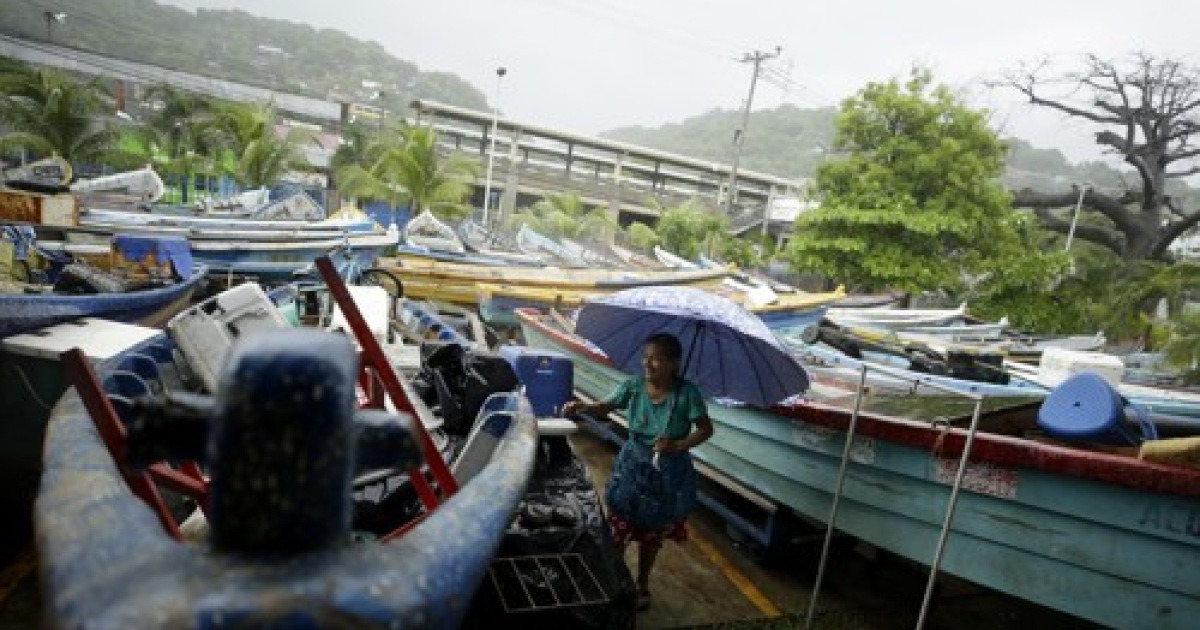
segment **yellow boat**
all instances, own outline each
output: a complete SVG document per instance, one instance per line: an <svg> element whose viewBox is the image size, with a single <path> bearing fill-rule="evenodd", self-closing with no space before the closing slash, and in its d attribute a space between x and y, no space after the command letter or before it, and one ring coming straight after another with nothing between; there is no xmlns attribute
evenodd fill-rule
<svg viewBox="0 0 1200 630"><path fill-rule="evenodd" d="M627 287L601 287L583 288L526 286L509 283L478 282L477 287L480 316L487 322L497 324L516 324L514 309L521 308L547 309L552 308L566 309L579 308L587 299L599 297L621 290ZM818 323L829 305L845 296L843 286L832 292L818 293L796 292L778 295L775 300L767 304L755 303L748 294L717 283L700 284L700 286L734 300L758 315L773 329L798 328Z"/></svg>
<svg viewBox="0 0 1200 630"><path fill-rule="evenodd" d="M396 257L382 258L376 264L405 278L421 278L427 281L476 282L480 281L525 286L544 286L558 288L589 288L602 287L619 289L661 284L691 284L720 281L728 277L731 272L725 268L685 270L627 270L553 267L493 266L437 260L415 254L400 252Z"/></svg>

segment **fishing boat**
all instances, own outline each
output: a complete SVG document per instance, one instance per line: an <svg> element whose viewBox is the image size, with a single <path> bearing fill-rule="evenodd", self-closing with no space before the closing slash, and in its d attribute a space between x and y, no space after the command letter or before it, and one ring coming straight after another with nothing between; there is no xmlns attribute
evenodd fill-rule
<svg viewBox="0 0 1200 630"><path fill-rule="evenodd" d="M559 264L571 267L587 267L588 263L574 251L555 240L544 235L534 230L527 225L522 225L515 235L515 243L519 251L528 255L544 258L549 257L555 260Z"/></svg>
<svg viewBox="0 0 1200 630"><path fill-rule="evenodd" d="M419 299L432 299L473 307L478 301L478 283L489 283L558 290L603 290L662 284L718 285L727 273L723 270L661 271L640 271L578 268L511 266L490 266L447 260L439 260L398 249L396 257L381 259L377 265L397 275L405 284L406 295Z"/></svg>
<svg viewBox="0 0 1200 630"><path fill-rule="evenodd" d="M913 327L927 327L947 325L953 322L960 321L967 315L967 306L965 302L958 307L951 309L899 309L855 308L835 307L830 309L826 316L831 321L841 326L893 330L901 330Z"/></svg>
<svg viewBox="0 0 1200 630"><path fill-rule="evenodd" d="M453 227L441 221L427 209L408 221L403 229L403 243L416 248L456 254L462 254L466 251L464 246Z"/></svg>
<svg viewBox="0 0 1200 630"><path fill-rule="evenodd" d="M962 474L952 520L945 517L961 457L969 442L964 418L951 414L908 419L865 412L858 414L845 483L837 483L845 438L853 414L849 409L805 401L762 409L710 401L708 408L716 429L713 438L693 450L697 459L782 506L809 518L826 521L837 489L841 489L835 528L863 541L921 563L932 564L937 552L940 571L1114 628L1192 628L1200 612L1200 470L1035 440L1028 423L991 423L985 412L971 443L970 463ZM518 312L528 344L563 353L575 362L577 390L591 397L606 397L625 376L576 336L531 311ZM948 538L942 538L942 523L950 523Z"/></svg>
<svg viewBox="0 0 1200 630"><path fill-rule="evenodd" d="M81 393L69 392L56 405L47 430L45 468L35 512L47 619L56 626L166 628L238 620L242 623L455 628L460 624L523 495L533 467L538 430L531 416L518 410L493 413L481 422L489 439L474 442L489 451L476 471L456 489L442 487L447 498L399 536L350 543L352 494L363 473L379 468L420 466L421 452L411 416L355 410L358 352L343 336L309 330L288 330L255 336L234 349L212 403L192 409L191 421L182 424L167 412L197 398L179 398L170 340L160 333L101 363L91 376L86 359L67 359ZM205 508L208 531L201 544L185 543L169 508L161 500L151 480L161 480L196 497ZM130 412L153 420L123 437L117 428ZM157 461L165 457L176 461L208 458L208 476L185 464L176 469ZM165 402L127 403L152 391L167 391ZM242 479L270 480L265 483L243 483ZM182 438L180 427L195 427ZM126 454L115 462L111 452Z"/></svg>
<svg viewBox="0 0 1200 630"><path fill-rule="evenodd" d="M20 166L6 169L0 174L6 187L27 191L55 193L65 191L74 174L69 162L59 156L52 156Z"/></svg>
<svg viewBox="0 0 1200 630"><path fill-rule="evenodd" d="M515 311L521 308L550 309L576 309L589 299L603 296L628 287L617 285L606 285L587 288L524 285L504 283L477 282L479 310L484 320L492 324L517 325ZM801 328L817 324L822 318L828 305L844 295L840 290L828 293L805 293L799 292L782 295L767 303L756 301L754 292L734 290L725 285L705 286L705 288L734 300L761 318L771 328ZM688 284L673 282L669 284Z"/></svg>
<svg viewBox="0 0 1200 630"><path fill-rule="evenodd" d="M60 259L54 267L54 281L36 283L26 261L13 259L9 264L21 263L22 274L14 274L5 269L0 276L20 279L0 284L11 291L0 291L0 339L83 317L92 317L159 327L187 305L207 274L207 266L192 264L185 241L166 239L137 239L124 237L115 250L125 254L118 258L139 262L145 261L156 268L153 273L131 271L118 275L105 270ZM0 246L25 250L24 257L33 257L37 247L30 227L4 227Z"/></svg>
<svg viewBox="0 0 1200 630"><path fill-rule="evenodd" d="M150 166L140 169L74 181L70 185L71 191L93 201L96 195L110 195L117 194L135 199L139 202L157 202L165 192L165 186L161 179Z"/></svg>
<svg viewBox="0 0 1200 630"><path fill-rule="evenodd" d="M519 252L514 241L506 235L482 226L470 217L461 222L458 228L458 233L465 247L471 252L495 260L497 265L502 263L534 266L543 266L547 263L540 257Z"/></svg>
<svg viewBox="0 0 1200 630"><path fill-rule="evenodd" d="M640 252L612 243L607 246L608 248L616 258L622 262L625 266L636 269L659 269L666 267L655 259Z"/></svg>
<svg viewBox="0 0 1200 630"><path fill-rule="evenodd" d="M700 268L700 265L677 255L657 245L653 249L654 257L664 266L673 269L695 269Z"/></svg>

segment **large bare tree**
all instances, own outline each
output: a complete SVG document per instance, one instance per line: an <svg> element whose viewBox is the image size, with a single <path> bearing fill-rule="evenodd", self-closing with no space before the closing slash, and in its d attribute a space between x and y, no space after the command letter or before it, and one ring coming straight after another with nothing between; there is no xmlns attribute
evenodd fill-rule
<svg viewBox="0 0 1200 630"><path fill-rule="evenodd" d="M1028 65L1008 75L1005 82L1023 94L1034 105L1049 108L1104 127L1094 135L1097 143L1135 169L1140 185L1113 196L1089 187L1082 200L1083 209L1101 214L1107 221L1079 223L1074 236L1108 248L1126 260L1169 260L1168 245L1200 220L1200 208L1184 208L1167 193L1168 181L1200 173L1200 148L1193 137L1200 128L1200 70L1181 61L1138 52L1122 64L1093 55L1087 56L1080 71L1049 77L1047 64ZM1074 207L1078 199L1079 189L1049 192L1025 189L1015 194L1014 205L1034 210L1045 228L1067 234L1072 214L1053 210Z"/></svg>

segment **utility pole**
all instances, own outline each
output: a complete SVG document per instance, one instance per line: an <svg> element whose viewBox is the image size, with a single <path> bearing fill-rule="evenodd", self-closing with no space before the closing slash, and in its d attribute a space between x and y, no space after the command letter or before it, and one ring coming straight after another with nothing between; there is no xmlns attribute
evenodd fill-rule
<svg viewBox="0 0 1200 630"><path fill-rule="evenodd" d="M741 152L748 125L749 117L757 81L760 73L762 62L779 56L782 50L781 46L776 46L773 54L760 51L745 54L740 62L754 64L749 93L744 105L741 124L740 128L735 131L734 142L734 153L725 204L725 213L731 216L736 194L736 181Z"/></svg>

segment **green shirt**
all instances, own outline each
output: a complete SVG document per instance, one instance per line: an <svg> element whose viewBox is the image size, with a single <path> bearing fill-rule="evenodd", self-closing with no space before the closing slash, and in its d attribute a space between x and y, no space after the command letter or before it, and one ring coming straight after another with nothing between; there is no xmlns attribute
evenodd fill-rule
<svg viewBox="0 0 1200 630"><path fill-rule="evenodd" d="M645 377L633 377L624 382L604 401L626 411L630 435L642 443L650 446L660 435L676 441L689 435L696 420L707 415L706 404L698 388L688 380L678 379L669 395L660 403L652 402L648 394Z"/></svg>

